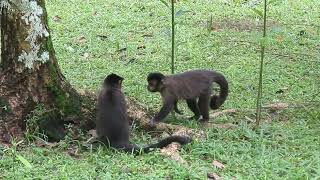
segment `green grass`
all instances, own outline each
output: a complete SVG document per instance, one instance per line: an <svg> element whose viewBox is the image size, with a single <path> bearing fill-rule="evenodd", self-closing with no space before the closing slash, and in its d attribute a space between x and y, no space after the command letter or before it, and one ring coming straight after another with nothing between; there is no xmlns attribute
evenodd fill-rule
<svg viewBox="0 0 320 180"><path fill-rule="evenodd" d="M238 128L232 130L214 129L205 129L207 137L184 147L181 151L181 155L189 164L183 165L160 155L158 151L137 157L130 155L101 149L91 152L79 147L80 158L75 158L66 154L64 143L69 144L68 140L62 142L59 148L52 149L40 148L30 145L16 152L31 163L32 169L26 167L4 148L0 149L0 178L15 179L95 179L173 179L206 179L207 172L215 172L226 179L234 177L238 179L320 179L320 129L319 122L320 116L319 107L285 110L268 123L264 120L270 118L265 114L261 129L256 132L249 130L253 127L244 116L253 117L253 113L245 110L255 107L259 66L259 42L261 38L261 22L251 8L262 9L262 3L256 5L250 0L246 4L241 1L205 1L180 1L177 5L176 10L183 9L190 11L178 18L176 41L178 45L176 57L176 72L182 72L191 69L199 68L214 69L225 74L230 83L230 97L221 109L236 108L244 111L234 117L224 116L210 120L219 123L229 122L238 124ZM67 78L76 88L97 90L104 77L109 73L114 72L125 77L124 88L126 95L134 98L151 110L159 110L161 103L159 94L150 94L146 89L146 75L152 71L159 71L170 74L170 11L159 1L144 2L133 0L123 2L114 0L70 1L47 0L50 27L59 64ZM304 0L300 1L282 0L269 5L266 57L263 85L263 104L279 102L300 103L311 101L320 101L319 91L320 67L320 15L320 0ZM197 129L202 129L196 122L187 122L184 117L190 114L183 103L179 103L186 115L175 118L169 117L166 122L178 124ZM134 129L132 136L133 141L143 143L154 140L151 136L138 129ZM208 33L207 22L212 14L214 27L219 24L221 28ZM212 166L212 160L218 160L227 166L223 171ZM61 17L61 21L53 21L55 16ZM275 93L280 89L284 89L284 93ZM79 42L81 37L85 38L86 42ZM89 58L83 58L85 53L89 53ZM97 36L102 35L107 37L102 39Z"/></svg>

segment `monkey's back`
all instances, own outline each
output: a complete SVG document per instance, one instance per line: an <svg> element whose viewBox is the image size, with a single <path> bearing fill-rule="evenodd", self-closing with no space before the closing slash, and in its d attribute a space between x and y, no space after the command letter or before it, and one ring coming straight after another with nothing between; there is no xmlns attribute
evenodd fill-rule
<svg viewBox="0 0 320 180"><path fill-rule="evenodd" d="M97 133L99 137L107 138L112 145L114 142L127 142L129 139L129 124L127 114L127 110L125 98L123 94L120 90L112 89L102 89L99 95L97 106L97 112L96 127Z"/></svg>
<svg viewBox="0 0 320 180"><path fill-rule="evenodd" d="M170 93L174 95L177 99L192 99L198 97L202 94L206 94L212 91L212 84L216 76L222 75L221 74L214 71L206 70L191 70L193 71L189 71L173 75L167 76L164 82L167 86L169 91L171 91Z"/></svg>

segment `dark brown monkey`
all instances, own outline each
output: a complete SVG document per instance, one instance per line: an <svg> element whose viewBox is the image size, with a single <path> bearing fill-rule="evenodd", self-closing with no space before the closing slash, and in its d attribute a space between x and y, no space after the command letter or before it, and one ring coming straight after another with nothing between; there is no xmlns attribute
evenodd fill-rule
<svg viewBox="0 0 320 180"><path fill-rule="evenodd" d="M178 74L166 76L161 73L150 73L147 78L148 84L148 90L151 92L160 92L163 101L163 105L159 113L151 120L151 125L159 122L167 116L170 111L174 108L176 112L177 106L177 101L181 99L186 100L188 106L194 114L193 118L199 119L199 120L204 122L209 120L209 105L213 109L217 109L223 104L226 99L228 95L228 83L224 76L220 73L214 71L204 70L194 70ZM220 95L212 95L213 82L219 83L220 89ZM198 118L202 115L201 119Z"/></svg>
<svg viewBox="0 0 320 180"><path fill-rule="evenodd" d="M114 148L123 150L127 152L132 152L136 154L143 152L149 152L153 148L160 148L164 147L173 142L177 142L181 144L187 144L192 140L188 137L180 136L171 136L162 140L157 143L148 145L142 148L141 148L136 145L129 142L129 123L125 98L121 90L123 78L115 74L110 74L104 80L102 89L98 97L96 127L97 133L99 137L105 144L109 145Z"/></svg>

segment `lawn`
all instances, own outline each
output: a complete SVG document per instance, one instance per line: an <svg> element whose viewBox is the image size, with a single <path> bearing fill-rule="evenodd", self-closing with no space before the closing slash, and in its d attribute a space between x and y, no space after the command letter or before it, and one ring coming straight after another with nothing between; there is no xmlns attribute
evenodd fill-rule
<svg viewBox="0 0 320 180"><path fill-rule="evenodd" d="M75 143L69 139L62 141L56 148L39 148L32 143L21 149L11 149L0 148L0 178L9 179L206 179L208 173L216 173L225 179L320 179L320 115L319 106L320 98L319 94L320 84L320 0L272 0L268 10L268 24L266 46L266 55L263 86L263 104L289 103L291 108L275 113L264 112L261 127L257 132L252 130L257 91L262 23L256 10L262 10L262 2L253 0L206 0L200 1L182 0L175 4L177 11L181 10L177 19L176 73L198 68L212 69L224 73L230 84L230 95L221 109L238 109L239 113L234 116L224 115L209 121L216 123L232 123L238 126L233 129L204 128L195 121L187 121L185 117L191 114L182 101L179 105L186 115L175 117L171 116L166 119L168 123L179 124L195 129L204 130L206 134L205 138L195 140L181 149L181 155L187 163L183 164L163 156L157 151L136 157L132 155L100 148L94 151L89 151L81 147L77 147L79 156L74 157L67 153L68 146ZM104 77L113 72L125 77L124 84L125 94L137 100L147 109L157 112L161 105L160 95L148 92L146 88L146 77L149 72L158 71L170 74L170 10L159 1L148 1L128 0L123 2L115 0L71 0L67 1L55 0L48 0L46 5L49 17L49 23L57 58L65 76L78 89L98 90ZM141 144L156 140L151 135L134 126L132 136L133 141ZM12 152L22 156L30 163L31 167L16 159ZM219 169L212 164L213 159L226 165L224 169Z"/></svg>

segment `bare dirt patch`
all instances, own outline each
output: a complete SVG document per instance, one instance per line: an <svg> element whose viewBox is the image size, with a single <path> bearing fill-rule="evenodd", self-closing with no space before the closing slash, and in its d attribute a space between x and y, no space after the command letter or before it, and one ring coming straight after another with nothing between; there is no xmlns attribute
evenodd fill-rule
<svg viewBox="0 0 320 180"><path fill-rule="evenodd" d="M208 23L207 26L211 26L211 30L214 31L228 30L239 31L251 32L254 31L262 31L263 25L264 24L260 21L255 20L251 19L242 19L238 20L234 19L223 19L221 20L213 20L212 23ZM277 22L273 20L268 20L267 25L269 28L276 27L280 26L281 25Z"/></svg>

